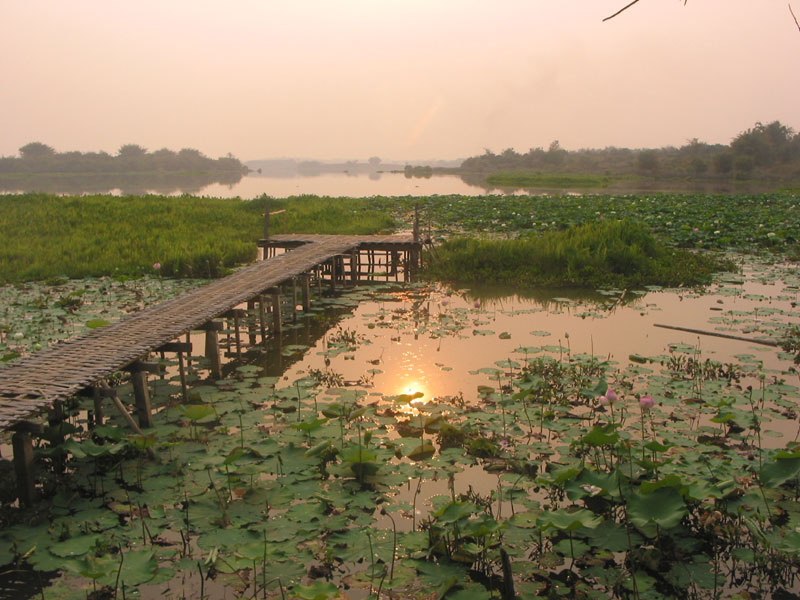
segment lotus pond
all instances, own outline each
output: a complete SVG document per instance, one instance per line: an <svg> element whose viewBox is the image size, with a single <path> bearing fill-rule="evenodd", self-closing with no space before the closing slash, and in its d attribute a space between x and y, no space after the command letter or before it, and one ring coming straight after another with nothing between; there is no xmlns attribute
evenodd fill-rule
<svg viewBox="0 0 800 600"><path fill-rule="evenodd" d="M800 282L795 266L738 258L743 272L721 275L705 293L686 289L604 290L589 294L536 292L527 297L499 290L459 289L419 284L362 286L320 299L276 340L227 363L223 380L209 381L202 357L193 357L189 401L184 404L173 364L163 377L151 377L155 426L143 436L131 435L113 420L90 430L86 421L91 399L77 401L69 421L49 428L35 451L45 501L25 513L11 506L6 488L0 554L4 574L0 594L15 598L535 598L791 598L800 593L800 550L798 382L792 355L762 344L655 328L656 322L763 340L780 340L797 320ZM96 313L73 311L80 325L105 314L94 291L82 295ZM25 340L37 336L32 322L26 322ZM27 300L8 303L24 312Z"/></svg>

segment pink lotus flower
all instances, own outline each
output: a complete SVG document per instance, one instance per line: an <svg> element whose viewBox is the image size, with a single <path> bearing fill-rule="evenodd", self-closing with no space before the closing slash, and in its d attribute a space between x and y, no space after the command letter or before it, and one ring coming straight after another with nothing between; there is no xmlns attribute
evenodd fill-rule
<svg viewBox="0 0 800 600"><path fill-rule="evenodd" d="M476 309L481 307L481 302L477 300L474 302L474 306Z"/></svg>
<svg viewBox="0 0 800 600"><path fill-rule="evenodd" d="M654 402L653 397L649 395L642 396L639 400L640 407L644 410L649 410L654 406Z"/></svg>
<svg viewBox="0 0 800 600"><path fill-rule="evenodd" d="M613 389L609 388L605 394L605 398L607 399L609 404L616 402L618 398L617 394L615 393Z"/></svg>
<svg viewBox="0 0 800 600"><path fill-rule="evenodd" d="M161 263L159 262L157 262L153 264L153 269L155 270L159 270L161 267Z"/></svg>
<svg viewBox="0 0 800 600"><path fill-rule="evenodd" d="M610 404L609 399L606 397L608 396L600 396L598 399L599 403L604 406L606 406Z"/></svg>
<svg viewBox="0 0 800 600"><path fill-rule="evenodd" d="M449 300L448 299L444 299L441 301L441 305L443 306L447 306L449 304Z"/></svg>

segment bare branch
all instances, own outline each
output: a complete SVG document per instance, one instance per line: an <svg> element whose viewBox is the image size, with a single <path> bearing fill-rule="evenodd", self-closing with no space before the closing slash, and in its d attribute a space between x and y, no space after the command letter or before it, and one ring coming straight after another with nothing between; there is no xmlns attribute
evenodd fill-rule
<svg viewBox="0 0 800 600"><path fill-rule="evenodd" d="M628 4L618 11L607 18L603 19L603 22L610 20L617 16L631 7L641 0L634 0ZM684 0L684 6L688 1L689 0Z"/></svg>
<svg viewBox="0 0 800 600"><path fill-rule="evenodd" d="M610 20L617 16L634 5L640 1L638 0L633 0L633 1L607 18L603 19L603 22Z"/></svg>
<svg viewBox="0 0 800 600"><path fill-rule="evenodd" d="M791 4L789 4L788 7L791 14L793 18L795 23L797 25L799 32L800 30L800 23L798 23L798 20L793 11L792 8Z"/></svg>

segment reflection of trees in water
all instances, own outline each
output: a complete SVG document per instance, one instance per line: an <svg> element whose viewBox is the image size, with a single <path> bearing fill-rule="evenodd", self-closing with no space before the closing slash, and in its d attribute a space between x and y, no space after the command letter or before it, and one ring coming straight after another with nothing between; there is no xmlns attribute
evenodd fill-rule
<svg viewBox="0 0 800 600"><path fill-rule="evenodd" d="M106 174L85 174L79 175L65 174L31 175L6 179L0 177L0 191L9 192L41 192L61 194L106 193L119 188L123 194L136 195L154 193L166 195L175 193L196 194L211 184L235 185L241 180L242 174L237 172L197 173L173 173L161 172L155 173Z"/></svg>
<svg viewBox="0 0 800 600"><path fill-rule="evenodd" d="M613 182L605 188L592 189L561 187L558 192L574 192L582 194L597 193L605 194L612 193L656 193L660 192L669 193L687 192L698 193L766 193L776 186L763 183L722 181L718 182L684 180L678 179L638 179ZM488 173L459 173L460 179L468 186L480 188L487 194L492 193L512 194L516 192L525 192L531 195L542 195L554 193L553 188L536 188L502 187L489 185L486 180Z"/></svg>
<svg viewBox="0 0 800 600"><path fill-rule="evenodd" d="M531 300L545 310L578 305L582 307L598 310L610 310L620 306L627 305L643 297L642 293L623 290L610 290L604 293L595 289L572 288L536 288L524 290L511 286L472 286L465 296L469 301L479 301L483 307L499 306L505 303L511 298L515 298L519 300Z"/></svg>

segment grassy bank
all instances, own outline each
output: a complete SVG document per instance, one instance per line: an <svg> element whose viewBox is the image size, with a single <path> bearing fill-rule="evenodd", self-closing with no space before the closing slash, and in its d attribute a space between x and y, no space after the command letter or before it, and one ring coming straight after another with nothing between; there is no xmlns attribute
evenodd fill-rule
<svg viewBox="0 0 800 600"><path fill-rule="evenodd" d="M498 172L488 175L486 179L488 184L503 187L544 188L605 188L612 182L612 178L606 176L586 174L560 173L545 173L517 171Z"/></svg>
<svg viewBox="0 0 800 600"><path fill-rule="evenodd" d="M60 197L42 194L0 195L0 237L4 242L0 248L0 282L40 280L61 276L73 278L106 275L137 276L154 273L153 264L160 263L160 275L170 277L218 277L230 268L255 259L256 242L263 234L264 200L245 201L213 198L148 196L138 197L119 197L104 195ZM287 209L272 219L273 232L370 233L393 227L393 219L368 208L365 201L357 199L331 201L302 197L271 202L270 210Z"/></svg>
<svg viewBox="0 0 800 600"><path fill-rule="evenodd" d="M613 221L575 226L563 231L547 233L539 237L525 237L509 239L456 238L443 243L427 271L428 277L463 283L494 283L527 287L544 286L627 287L652 284L667 286L692 285L707 283L712 272L734 267L710 256L668 247L652 236L643 225L627 221Z"/></svg>

